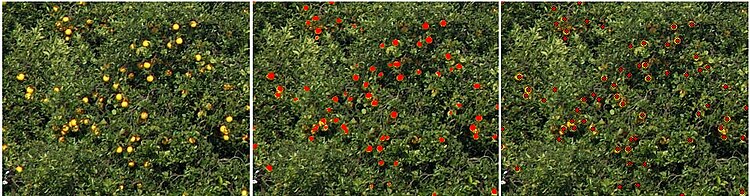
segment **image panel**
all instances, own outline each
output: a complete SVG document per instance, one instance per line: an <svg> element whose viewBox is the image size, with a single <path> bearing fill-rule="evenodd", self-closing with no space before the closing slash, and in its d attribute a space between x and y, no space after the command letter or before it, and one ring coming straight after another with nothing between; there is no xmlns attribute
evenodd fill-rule
<svg viewBox="0 0 750 196"><path fill-rule="evenodd" d="M16 195L249 195L250 183L250 58L250 3L7 3L3 2L2 82L3 194Z"/></svg>
<svg viewBox="0 0 750 196"><path fill-rule="evenodd" d="M499 16L497 3L357 3L343 2L295 3L257 2L253 9L253 164L253 192L258 195L489 195L498 193L499 73L498 56Z"/></svg>
<svg viewBox="0 0 750 196"><path fill-rule="evenodd" d="M501 104L502 194L509 195L745 195L748 187L748 52L748 7L747 3L533 3L502 3L501 34L502 99Z"/></svg>

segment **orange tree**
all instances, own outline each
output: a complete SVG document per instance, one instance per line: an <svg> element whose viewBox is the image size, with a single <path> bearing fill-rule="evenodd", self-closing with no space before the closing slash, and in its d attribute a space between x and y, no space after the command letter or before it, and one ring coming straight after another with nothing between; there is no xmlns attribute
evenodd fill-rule
<svg viewBox="0 0 750 196"><path fill-rule="evenodd" d="M415 195L489 195L498 187L498 147L497 137L498 69L497 60L498 16L496 3L328 3L256 3L254 9L254 76L254 143L255 193L259 195L306 195L329 194L356 195L406 194Z"/></svg>
<svg viewBox="0 0 750 196"><path fill-rule="evenodd" d="M3 6L3 128L3 167L8 172L3 174L4 194L42 195L155 194L239 195L250 186L249 144L248 140L249 120L249 4L236 3L8 3Z"/></svg>
<svg viewBox="0 0 750 196"><path fill-rule="evenodd" d="M502 190L504 194L533 195L541 194L562 195L725 195L744 194L748 182L747 129L748 108L747 3L579 3L506 3L502 5L502 153L502 170L508 170Z"/></svg>

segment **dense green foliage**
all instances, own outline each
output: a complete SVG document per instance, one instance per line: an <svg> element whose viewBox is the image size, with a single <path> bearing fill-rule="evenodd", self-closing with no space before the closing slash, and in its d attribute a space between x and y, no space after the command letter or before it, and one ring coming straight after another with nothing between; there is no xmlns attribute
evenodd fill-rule
<svg viewBox="0 0 750 196"><path fill-rule="evenodd" d="M498 82L498 3L257 3L254 8L253 129L255 179L259 182L254 187L255 195L430 195L490 195L498 186Z"/></svg>
<svg viewBox="0 0 750 196"><path fill-rule="evenodd" d="M249 189L250 158L248 137L249 123L249 3L8 3L3 5L3 86L3 168L11 171L2 178L9 183L3 186L3 194L18 195L107 195L113 194L142 195L240 195L243 189Z"/></svg>
<svg viewBox="0 0 750 196"><path fill-rule="evenodd" d="M503 3L502 8L502 63L502 169L510 172L504 177L503 194L514 195L660 195L735 195L747 189L748 144L746 138L748 122L747 3Z"/></svg>

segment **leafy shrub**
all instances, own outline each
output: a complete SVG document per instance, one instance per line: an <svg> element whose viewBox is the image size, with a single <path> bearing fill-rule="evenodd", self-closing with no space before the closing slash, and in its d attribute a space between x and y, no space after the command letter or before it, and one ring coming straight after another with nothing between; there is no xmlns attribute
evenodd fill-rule
<svg viewBox="0 0 750 196"><path fill-rule="evenodd" d="M373 195L394 194L489 195L497 188L498 148L497 136L498 72L498 16L497 3L257 3L254 8L254 81L254 140L255 193L259 195Z"/></svg>
<svg viewBox="0 0 750 196"><path fill-rule="evenodd" d="M511 195L680 195L725 195L744 194L748 180L748 146L746 138L748 113L747 3L504 3L502 7L502 137L502 167L510 172L504 178L503 193Z"/></svg>
<svg viewBox="0 0 750 196"><path fill-rule="evenodd" d="M8 184L3 186L4 194L43 195L156 194L237 195L249 187L249 149L248 134L249 126L249 57L249 4L236 3L8 3L3 8L3 168L12 169L2 177Z"/></svg>

